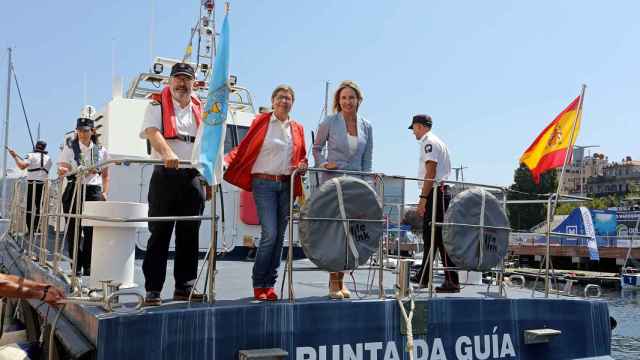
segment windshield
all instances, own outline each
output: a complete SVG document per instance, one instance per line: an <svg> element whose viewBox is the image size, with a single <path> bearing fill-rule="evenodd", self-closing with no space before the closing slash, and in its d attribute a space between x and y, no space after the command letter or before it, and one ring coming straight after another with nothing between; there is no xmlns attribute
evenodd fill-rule
<svg viewBox="0 0 640 360"><path fill-rule="evenodd" d="M238 145L246 135L248 131L249 127L245 126L231 125L227 125L224 146L224 152L225 154Z"/></svg>

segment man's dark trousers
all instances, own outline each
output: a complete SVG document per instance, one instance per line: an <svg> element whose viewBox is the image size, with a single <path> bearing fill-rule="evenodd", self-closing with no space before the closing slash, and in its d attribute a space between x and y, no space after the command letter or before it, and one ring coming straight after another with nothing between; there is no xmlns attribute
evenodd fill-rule
<svg viewBox="0 0 640 360"><path fill-rule="evenodd" d="M172 233L175 227L175 248L174 275L176 288L182 290L189 290L191 283L197 276L197 270L199 243L199 233L200 221L150 221L148 226L151 234L148 241L146 253L142 268L145 278L145 291L161 291L165 280L169 246ZM205 196L202 179L197 170L193 169L168 169L162 166L155 166L150 182L148 195L149 211L149 217L170 216L199 216L203 214Z"/></svg>
<svg viewBox="0 0 640 360"><path fill-rule="evenodd" d="M76 269L78 273L86 276L90 276L90 271L92 251L92 243L93 227L79 225L81 230L79 233L80 241L78 244L78 263ZM75 180L69 180L66 186L62 197L63 209L65 213L77 214L82 212L83 203L81 201L80 211L76 211L76 200L73 195L75 190L76 184ZM68 227L65 239L67 244L69 257L73 259L73 253L75 234L75 218L68 218ZM100 185L86 185L84 201L103 201L102 188Z"/></svg>
<svg viewBox="0 0 640 360"><path fill-rule="evenodd" d="M40 208L42 195L44 184L42 181L34 180L27 180L27 207L26 220L27 232L30 233L31 225L31 218L33 213L34 219L34 233L38 229L38 225L40 218ZM35 208L32 208L32 201L34 204ZM34 193L35 195L35 199L33 199Z"/></svg>
<svg viewBox="0 0 640 360"><path fill-rule="evenodd" d="M426 204L426 210L423 219L423 234L424 248L422 264L420 269L416 275L417 280L422 278L420 284L425 287L428 286L429 276L429 268L428 264L429 258L429 252L431 248L431 223L433 207L433 189L429 194ZM451 196L448 190L448 186L443 187L439 186L437 190L437 195L436 222L443 222L445 213L449 206ZM444 267L456 267L446 252L443 243L442 226L436 226L435 231L435 239L434 243L437 250L440 254L440 257ZM457 271L445 271L445 278L444 287L459 287L459 281ZM436 259L435 252L432 258Z"/></svg>

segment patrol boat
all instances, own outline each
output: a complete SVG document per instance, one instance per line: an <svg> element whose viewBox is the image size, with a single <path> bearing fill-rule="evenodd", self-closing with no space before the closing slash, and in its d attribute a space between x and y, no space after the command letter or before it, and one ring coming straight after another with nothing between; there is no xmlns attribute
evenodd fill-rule
<svg viewBox="0 0 640 360"><path fill-rule="evenodd" d="M224 183L218 190L215 205L204 212L202 230L201 249L213 249L201 263L198 288L207 291L207 303L168 302L158 307L142 308L140 260L134 260L135 245L144 250L146 222L160 220L146 217L145 199L152 162L146 153L146 145L137 135L151 93L168 80L163 70L178 60L157 58L150 72L141 73L123 95L116 91L97 121L103 144L109 149L114 159L99 166L111 166L113 191L108 202L86 204L82 215L60 214L60 180L53 180L46 186L42 218L38 233L25 234L25 182L17 179L10 187L8 228L0 242L0 261L5 271L64 287L70 295L60 310L35 301L19 301L19 315L33 339L40 339L49 358L96 359L333 359L609 359L611 332L607 303L594 299L549 297L550 280L547 276L545 294L527 290L513 278L503 279L500 263L490 264L490 281L485 284L470 276L460 293L442 295L432 291L439 279L436 273L427 290L409 286L409 262L394 257L388 252L392 238L387 231L377 242L377 250L370 259L356 258L360 264L348 285L356 296L352 300L327 300L327 276L309 259L293 260L294 243L309 240L296 237L298 223L311 220L302 212L291 212L287 246L288 262L281 270L281 301L256 303L250 296L250 261L220 261L224 252L259 239L259 229L251 205L251 195ZM91 278L77 278L60 240L65 231L64 218L71 216L81 217L95 228ZM233 83L225 147L229 149L242 139L255 112L249 90ZM389 224L385 217L373 218L351 215L331 219L341 226L343 222ZM197 26L209 28L213 23L213 1L202 1L204 17ZM507 230L486 223L458 225L493 233ZM205 79L212 69L196 61L196 67ZM486 237L479 236L472 247L482 253ZM167 298L173 284L169 275L162 297ZM411 177L392 176L397 182L416 181ZM503 189L479 184L464 184L468 187ZM379 208L385 209L384 196L379 195ZM197 29L199 34L215 33L209 29ZM497 249L495 238L487 249ZM344 255L353 256L352 250L344 248ZM406 204L392 204L401 210ZM199 83L204 92L206 81Z"/></svg>

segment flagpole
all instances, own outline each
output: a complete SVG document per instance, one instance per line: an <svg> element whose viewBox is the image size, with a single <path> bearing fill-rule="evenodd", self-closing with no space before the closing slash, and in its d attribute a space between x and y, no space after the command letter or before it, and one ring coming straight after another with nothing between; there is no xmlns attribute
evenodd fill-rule
<svg viewBox="0 0 640 360"><path fill-rule="evenodd" d="M546 247L545 256L545 297L548 297L549 293L549 278L550 256L550 242L551 224L555 214L555 210L560 196L566 168L568 162L571 157L573 150L573 144L577 122L581 115L584 97L587 85L583 84L581 90L578 108L572 126L569 139L569 146L566 152L557 187L556 192L550 195L550 201L548 202L547 217Z"/></svg>

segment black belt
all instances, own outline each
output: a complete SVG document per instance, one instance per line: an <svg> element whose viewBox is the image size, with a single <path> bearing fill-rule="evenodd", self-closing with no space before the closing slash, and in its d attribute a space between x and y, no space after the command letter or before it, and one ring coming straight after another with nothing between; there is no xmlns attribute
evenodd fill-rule
<svg viewBox="0 0 640 360"><path fill-rule="evenodd" d="M45 171L48 175L48 170L44 168L39 168L35 169L27 169L28 172L43 171Z"/></svg>
<svg viewBox="0 0 640 360"><path fill-rule="evenodd" d="M166 174L188 175L189 176L194 177L198 175L199 175L199 171L197 169L191 168L180 168L176 169L172 168L167 168L163 165L154 165L154 172L158 172Z"/></svg>
<svg viewBox="0 0 640 360"><path fill-rule="evenodd" d="M187 135L177 134L175 138L175 139L180 140L184 142L193 143L195 142L196 137L194 136Z"/></svg>

